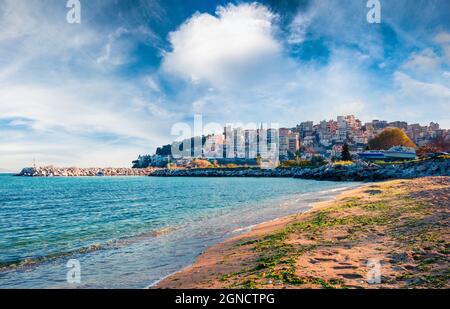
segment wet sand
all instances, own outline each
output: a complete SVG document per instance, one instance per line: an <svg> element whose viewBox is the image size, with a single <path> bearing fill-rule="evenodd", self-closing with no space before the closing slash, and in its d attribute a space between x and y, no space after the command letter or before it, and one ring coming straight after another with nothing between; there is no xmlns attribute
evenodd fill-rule
<svg viewBox="0 0 450 309"><path fill-rule="evenodd" d="M335 200L318 203L309 211L255 226L247 233L229 239L206 250L193 265L160 281L154 288L365 288L449 288L450 192L450 177L428 177L410 180L397 180L375 183L342 193Z"/></svg>

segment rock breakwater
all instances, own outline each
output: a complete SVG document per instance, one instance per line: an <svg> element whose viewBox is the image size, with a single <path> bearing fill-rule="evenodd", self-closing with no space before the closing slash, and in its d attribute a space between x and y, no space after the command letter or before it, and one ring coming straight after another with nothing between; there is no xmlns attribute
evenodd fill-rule
<svg viewBox="0 0 450 309"><path fill-rule="evenodd" d="M23 168L21 172L17 176L44 177L72 177L95 176L147 176L154 171L154 168L145 168L141 169L127 168L78 168L76 167L62 168L50 166L44 167L33 167Z"/></svg>

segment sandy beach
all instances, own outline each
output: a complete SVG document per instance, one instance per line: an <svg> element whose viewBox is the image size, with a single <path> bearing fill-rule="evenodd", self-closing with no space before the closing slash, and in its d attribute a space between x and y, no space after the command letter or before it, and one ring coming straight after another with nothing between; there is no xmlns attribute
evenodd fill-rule
<svg viewBox="0 0 450 309"><path fill-rule="evenodd" d="M408 180L396 180L374 183L343 193L334 200L317 204L309 211L255 226L248 233L231 238L206 250L193 265L162 280L153 288L361 288L449 288L450 192L450 177L428 177Z"/></svg>

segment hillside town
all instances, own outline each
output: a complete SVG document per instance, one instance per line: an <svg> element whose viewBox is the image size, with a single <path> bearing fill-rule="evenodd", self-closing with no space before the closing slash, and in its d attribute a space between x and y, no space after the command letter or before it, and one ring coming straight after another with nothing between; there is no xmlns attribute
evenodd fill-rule
<svg viewBox="0 0 450 309"><path fill-rule="evenodd" d="M440 128L440 124L432 122L428 125L412 124L402 121L373 120L369 122L363 123L353 115L338 116L336 120L324 120L318 123L311 121L302 122L293 128L281 128L277 129L269 128L250 129L225 127L222 134L197 137L159 147L154 155L140 155L137 160L133 161L133 168L144 168L149 166L164 167L169 163L179 165L185 165L197 157L222 164L253 165L258 163L258 157L275 159L281 162L295 158L302 159L310 159L314 157L320 157L327 161L339 160L344 146L348 148L352 156L369 148L369 141L388 128L397 128L403 131L417 147L435 146L442 151L448 151L447 147L450 143L450 130ZM178 155L173 154L173 149L177 149Z"/></svg>

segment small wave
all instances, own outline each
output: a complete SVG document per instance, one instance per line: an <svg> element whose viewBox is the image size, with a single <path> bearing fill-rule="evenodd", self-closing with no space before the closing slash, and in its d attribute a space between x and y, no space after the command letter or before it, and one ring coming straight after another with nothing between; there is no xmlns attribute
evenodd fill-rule
<svg viewBox="0 0 450 309"><path fill-rule="evenodd" d="M32 257L28 257L24 259L19 259L11 261L0 262L0 271L6 271L13 270L35 266L42 263L58 259L59 258L80 254L88 253L102 249L103 246L100 244L92 244L92 245L78 249L73 250L64 252L53 253L43 256Z"/></svg>
<svg viewBox="0 0 450 309"><path fill-rule="evenodd" d="M155 237L157 237L169 234L170 233L181 228L182 227L165 227L151 232L151 235Z"/></svg>
<svg viewBox="0 0 450 309"><path fill-rule="evenodd" d="M270 220L262 221L262 222L251 225L250 225L232 230L231 233L232 234L246 233L252 231L253 229L254 228L260 225L261 225L274 222L279 220L284 217L280 217L282 218L275 218Z"/></svg>
<svg viewBox="0 0 450 309"><path fill-rule="evenodd" d="M167 275L164 276L157 280L156 280L152 283L147 286L144 287L144 289L149 289L155 286L167 278L173 275L181 272L184 268L183 268L180 270L172 272ZM192 265L192 264L188 266L185 267L188 267Z"/></svg>
<svg viewBox="0 0 450 309"><path fill-rule="evenodd" d="M304 209L298 209L300 212L301 210L305 211L324 199L326 199L337 196L334 194L331 196L328 195L329 193L334 193L344 191L357 187L357 185L352 186L348 186L337 188L323 190L315 192L311 192L301 193L285 199L279 202L279 206L283 208L289 207L293 204L304 203ZM276 218L271 220L265 221L260 223L242 227L232 230L231 233L232 234L246 233L252 231L253 228L261 224L272 222L279 220L281 218ZM310 198L310 196L314 196L314 198Z"/></svg>
<svg viewBox="0 0 450 309"><path fill-rule="evenodd" d="M159 237L167 235L184 227L186 225L178 225L176 226L168 226L147 232L141 233L137 235L112 241L112 242L116 247L120 246L121 247L135 243L146 239L151 238Z"/></svg>
<svg viewBox="0 0 450 309"><path fill-rule="evenodd" d="M347 190L353 187L354 186L347 186L345 187L337 188L321 191L322 192L338 192Z"/></svg>
<svg viewBox="0 0 450 309"><path fill-rule="evenodd" d="M0 272L15 270L32 267L47 262L70 256L89 253L96 251L108 249L117 249L149 238L160 237L168 234L183 227L182 225L176 226L165 227L155 230L149 232L145 232L137 235L120 239L111 240L102 244L98 243L92 244L88 246L73 250L62 252L52 253L44 256L28 257L23 259L11 260L13 261L0 262Z"/></svg>
<svg viewBox="0 0 450 309"><path fill-rule="evenodd" d="M257 226L259 224L253 224L255 225L251 225L235 229L232 231L230 232L233 234L243 233L250 232L253 228Z"/></svg>

